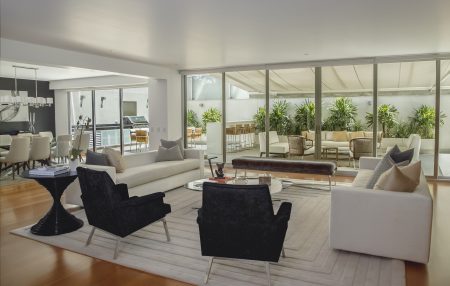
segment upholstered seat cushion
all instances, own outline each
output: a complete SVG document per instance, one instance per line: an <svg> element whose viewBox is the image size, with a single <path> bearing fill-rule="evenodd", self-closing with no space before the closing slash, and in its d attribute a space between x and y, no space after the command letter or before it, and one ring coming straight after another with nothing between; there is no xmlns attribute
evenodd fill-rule
<svg viewBox="0 0 450 286"><path fill-rule="evenodd" d="M349 142L347 141L342 142L336 141L322 141L322 147L349 147Z"/></svg>
<svg viewBox="0 0 450 286"><path fill-rule="evenodd" d="M128 188L132 188L136 186L142 185L156 180L168 177L185 172L192 170L198 169L199 163L200 165L199 159L186 159L182 161L170 161L158 162L146 165L139 166L135 167L130 167L126 169L123 173L118 173L116 177L117 179L117 183L124 183L128 185Z"/></svg>
<svg viewBox="0 0 450 286"><path fill-rule="evenodd" d="M289 144L286 142L280 142L276 143L273 143L269 145L269 152L272 153L277 153L284 154L289 152Z"/></svg>

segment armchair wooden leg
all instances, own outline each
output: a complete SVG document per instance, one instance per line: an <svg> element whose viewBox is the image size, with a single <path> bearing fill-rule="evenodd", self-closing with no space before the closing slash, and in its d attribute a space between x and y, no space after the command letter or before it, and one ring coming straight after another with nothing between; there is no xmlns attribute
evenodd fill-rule
<svg viewBox="0 0 450 286"><path fill-rule="evenodd" d="M170 242L171 239L170 236L168 229L166 220L165 219L164 217L162 220L164 226L166 237L168 242Z"/></svg>
<svg viewBox="0 0 450 286"><path fill-rule="evenodd" d="M95 231L96 227L93 227L88 238L88 240L87 240L85 245L88 246L90 244Z"/></svg>
<svg viewBox="0 0 450 286"><path fill-rule="evenodd" d="M215 257L211 257L209 260L209 263L206 275L204 279L204 284L207 284L209 277L209 276L212 266L214 258Z"/></svg>
<svg viewBox="0 0 450 286"><path fill-rule="evenodd" d="M271 286L271 281L270 268L270 264L269 262L265 262L265 265L268 282L268 285Z"/></svg>
<svg viewBox="0 0 450 286"><path fill-rule="evenodd" d="M119 237L117 237L115 249L114 253L114 257L112 258L116 259L118 255L120 243L121 242L121 238Z"/></svg>

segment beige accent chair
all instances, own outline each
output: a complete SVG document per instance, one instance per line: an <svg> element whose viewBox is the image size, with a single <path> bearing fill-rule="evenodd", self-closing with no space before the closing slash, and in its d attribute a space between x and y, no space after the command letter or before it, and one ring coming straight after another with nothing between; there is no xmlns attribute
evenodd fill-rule
<svg viewBox="0 0 450 286"><path fill-rule="evenodd" d="M307 146L307 141L305 137L297 135L290 135L289 137L288 135L289 152L289 156L290 158L294 156L300 156L303 160L304 156L313 155L314 153L314 147L312 146Z"/></svg>
<svg viewBox="0 0 450 286"><path fill-rule="evenodd" d="M85 152L88 150L89 146L90 138L91 134L89 133L83 133L82 135L78 134L76 135L74 140L72 142L72 147L81 150L81 152ZM82 157L80 153L79 159L82 160Z"/></svg>
<svg viewBox="0 0 450 286"><path fill-rule="evenodd" d="M70 135L58 135L56 139L56 145L52 150L52 156L53 158L57 158L59 164L61 161L66 162L67 159L69 159L71 146L72 136Z"/></svg>
<svg viewBox="0 0 450 286"><path fill-rule="evenodd" d="M356 160L358 160L358 162L361 157L368 157L372 156L373 152L373 139L371 138L354 138L350 140L350 144L349 159L353 160L353 165L356 170Z"/></svg>
<svg viewBox="0 0 450 286"><path fill-rule="evenodd" d="M269 153L272 154L280 154L286 157L289 152L289 146L288 142L280 142L279 139L278 135L276 131L269 131ZM261 132L257 135L259 136L260 152L260 157L261 157L263 156L261 155L266 153L266 134L265 132Z"/></svg>
<svg viewBox="0 0 450 286"><path fill-rule="evenodd" d="M54 138L52 131L44 131L37 133L40 135L38 136L44 137L48 137L50 138L50 142L52 142Z"/></svg>
<svg viewBox="0 0 450 286"><path fill-rule="evenodd" d="M44 164L49 165L50 151L50 137L45 136L40 138L40 136L34 138L32 143L29 157L29 161L33 161L33 168L35 168L35 165L36 161L40 162L42 166Z"/></svg>
<svg viewBox="0 0 450 286"><path fill-rule="evenodd" d="M0 157L4 157L9 151L6 150L1 148L3 146L7 147L8 149L11 144L12 139L11 135L7 135L8 134L4 135L0 135Z"/></svg>
<svg viewBox="0 0 450 286"><path fill-rule="evenodd" d="M19 176L19 171L21 166L27 165L29 160L30 146L30 137L26 136L20 137L21 136L12 138L10 150L5 157L0 157L0 171L4 164L6 166L4 167L11 166L12 170L13 179L15 179L15 171Z"/></svg>

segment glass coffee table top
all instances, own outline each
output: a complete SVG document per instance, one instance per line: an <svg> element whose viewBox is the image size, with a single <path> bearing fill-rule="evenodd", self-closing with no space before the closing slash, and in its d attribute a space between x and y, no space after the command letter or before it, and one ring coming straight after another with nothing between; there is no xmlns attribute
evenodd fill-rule
<svg viewBox="0 0 450 286"><path fill-rule="evenodd" d="M216 181L208 179L198 179L200 180L191 181L184 186L188 189L196 191L203 191L203 184L204 182L208 182L217 183ZM240 177L237 181L234 179L227 181L227 184L253 185L259 184L259 178L254 178L248 177L244 179ZM281 192L286 183L278 179L272 178L271 180L271 184L269 187L270 193L272 194L276 193ZM286 185L287 187L287 182Z"/></svg>

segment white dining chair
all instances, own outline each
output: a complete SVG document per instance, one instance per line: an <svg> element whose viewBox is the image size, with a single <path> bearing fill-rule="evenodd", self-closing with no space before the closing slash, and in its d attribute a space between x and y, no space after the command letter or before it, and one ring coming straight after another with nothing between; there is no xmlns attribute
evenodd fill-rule
<svg viewBox="0 0 450 286"><path fill-rule="evenodd" d="M56 137L56 145L52 150L52 156L53 158L57 158L59 164L61 161L66 162L70 155L71 144L72 140L72 135L60 135Z"/></svg>
<svg viewBox="0 0 450 286"><path fill-rule="evenodd" d="M13 179L15 179L15 174L16 170L18 175L19 173L20 167L28 163L29 159L30 147L30 137L24 136L26 137L19 137L21 136L12 138L10 149L8 153L5 157L0 157L0 171L3 167L4 164L6 170L6 167L11 166L12 170Z"/></svg>
<svg viewBox="0 0 450 286"><path fill-rule="evenodd" d="M2 157L6 156L6 154L10 151L6 150L10 147L12 139L11 135L5 134L4 135L0 135L0 156ZM2 148L2 147L6 147L7 148Z"/></svg>
<svg viewBox="0 0 450 286"><path fill-rule="evenodd" d="M43 164L49 165L50 151L50 137L45 136L40 138L40 136L34 138L32 143L30 152L29 161L33 161L33 168L35 168L35 165L36 161L40 162L42 166Z"/></svg>
<svg viewBox="0 0 450 286"><path fill-rule="evenodd" d="M52 131L44 131L37 133L40 135L38 136L44 137L48 137L50 138L50 142L52 142L54 138L53 133Z"/></svg>

